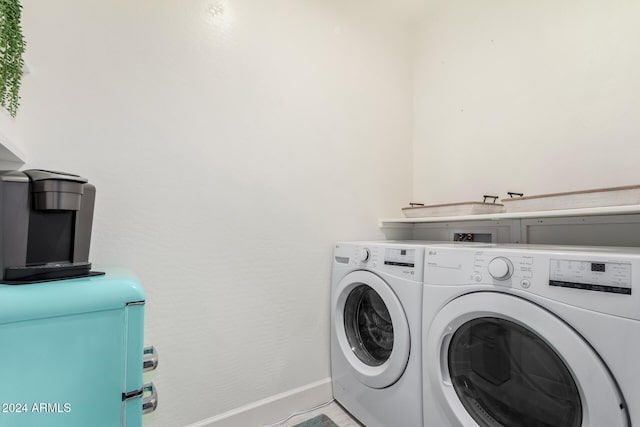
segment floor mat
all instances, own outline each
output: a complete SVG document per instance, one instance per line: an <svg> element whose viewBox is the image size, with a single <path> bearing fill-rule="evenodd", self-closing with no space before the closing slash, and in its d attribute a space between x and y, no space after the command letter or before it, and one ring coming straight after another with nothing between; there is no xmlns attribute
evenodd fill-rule
<svg viewBox="0 0 640 427"><path fill-rule="evenodd" d="M292 427L338 427L327 415L321 414L310 419L295 425Z"/></svg>

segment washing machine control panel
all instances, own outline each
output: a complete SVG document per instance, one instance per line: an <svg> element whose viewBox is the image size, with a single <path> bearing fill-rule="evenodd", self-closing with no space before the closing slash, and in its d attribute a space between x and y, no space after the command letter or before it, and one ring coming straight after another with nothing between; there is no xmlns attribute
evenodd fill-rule
<svg viewBox="0 0 640 427"><path fill-rule="evenodd" d="M511 261L507 258L503 257L496 257L491 260L488 265L488 271L491 277L497 280L506 280L510 278L513 274L513 265Z"/></svg>
<svg viewBox="0 0 640 427"><path fill-rule="evenodd" d="M549 285L553 286L630 295L632 290L631 273L631 264L628 263L576 260L569 259L551 258L549 268Z"/></svg>
<svg viewBox="0 0 640 427"><path fill-rule="evenodd" d="M534 262L534 257L527 254L503 254L491 251L479 250L458 250L446 248L427 248L425 255L425 282L431 282L435 284L445 284L457 285L475 284L498 285L504 287L517 287L526 288L530 287L533 280Z"/></svg>
<svg viewBox="0 0 640 427"><path fill-rule="evenodd" d="M370 250L367 248L361 248L358 252L357 250L355 257L357 262L367 262L370 256Z"/></svg>
<svg viewBox="0 0 640 427"><path fill-rule="evenodd" d="M406 267L415 267L416 259L416 249L402 248L386 248L384 256L384 265L390 265Z"/></svg>
<svg viewBox="0 0 640 427"><path fill-rule="evenodd" d="M354 246L347 246L340 248L342 253L349 256L345 257L348 263L353 266L359 265L362 266L369 266L375 264L377 265L380 255L380 248L376 247Z"/></svg>
<svg viewBox="0 0 640 427"><path fill-rule="evenodd" d="M357 245L345 243L336 245L334 251L334 259L336 267L342 264L346 268L360 268L404 278L413 281L422 281L423 276L424 248L412 245L396 244L382 245L372 242L371 244L363 245Z"/></svg>
<svg viewBox="0 0 640 427"><path fill-rule="evenodd" d="M640 321L640 273L640 250L636 248L613 248L554 246L498 245L486 248L445 244L441 247L435 246L425 248L424 285L447 286L466 286L470 289L513 292L526 297L541 297L548 301L555 301L571 306Z"/></svg>
<svg viewBox="0 0 640 427"><path fill-rule="evenodd" d="M482 251L475 252L472 281L479 283L491 283L506 286L518 285L525 288L529 286L533 277L533 268L534 260L532 256L500 256Z"/></svg>

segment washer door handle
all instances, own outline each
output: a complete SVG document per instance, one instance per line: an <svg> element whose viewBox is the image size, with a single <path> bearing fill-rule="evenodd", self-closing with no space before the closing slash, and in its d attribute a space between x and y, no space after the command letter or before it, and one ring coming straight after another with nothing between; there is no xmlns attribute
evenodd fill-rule
<svg viewBox="0 0 640 427"><path fill-rule="evenodd" d="M452 386L452 384L448 366L448 351L451 340L453 333L448 333L443 336L440 348L439 358L442 383L448 386Z"/></svg>

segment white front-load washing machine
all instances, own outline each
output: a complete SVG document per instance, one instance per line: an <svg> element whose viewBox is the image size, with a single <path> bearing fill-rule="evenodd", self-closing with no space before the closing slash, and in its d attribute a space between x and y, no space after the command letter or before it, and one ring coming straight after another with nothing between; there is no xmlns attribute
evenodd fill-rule
<svg viewBox="0 0 640 427"><path fill-rule="evenodd" d="M444 244L426 249L423 301L423 349L424 395L424 426L543 427L626 427L640 425L640 250L636 248L574 247L555 247L516 245L488 245L484 247L465 247Z"/></svg>
<svg viewBox="0 0 640 427"><path fill-rule="evenodd" d="M421 329L424 247L407 243L354 242L336 244L334 252L331 297L331 372L334 398L357 419L367 427L422 427L422 406Z"/></svg>

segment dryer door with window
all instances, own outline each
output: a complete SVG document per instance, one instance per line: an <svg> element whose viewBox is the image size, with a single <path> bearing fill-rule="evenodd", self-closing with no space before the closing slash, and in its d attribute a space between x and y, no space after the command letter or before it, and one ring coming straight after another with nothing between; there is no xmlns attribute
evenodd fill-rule
<svg viewBox="0 0 640 427"><path fill-rule="evenodd" d="M409 359L410 339L408 323L402 305L388 283L373 273L365 271L356 271L345 276L337 286L335 292L334 303L336 335L341 351L348 362L354 376L365 385L374 388L388 387L397 381L403 373Z"/></svg>
<svg viewBox="0 0 640 427"><path fill-rule="evenodd" d="M464 295L450 302L436 315L426 336L424 360L425 377L430 381L433 395L453 426L512 427L628 427L628 416L619 390L608 369L589 344L572 328L550 312L534 303L513 295L491 292L477 292Z"/></svg>

